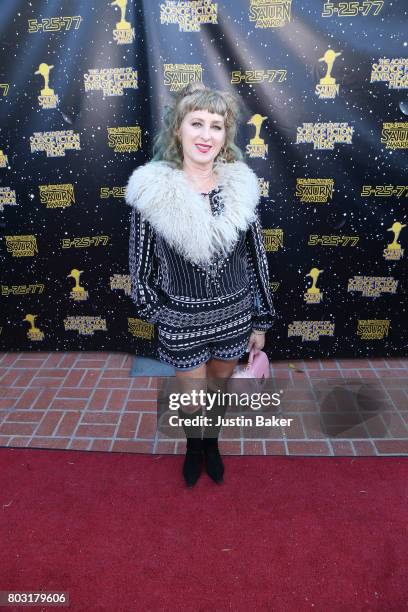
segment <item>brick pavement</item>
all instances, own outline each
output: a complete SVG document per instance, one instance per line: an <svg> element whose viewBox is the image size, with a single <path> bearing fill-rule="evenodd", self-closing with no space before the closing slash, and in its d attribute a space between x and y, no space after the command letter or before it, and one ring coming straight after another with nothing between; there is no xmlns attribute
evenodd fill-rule
<svg viewBox="0 0 408 612"><path fill-rule="evenodd" d="M129 376L133 356L125 353L23 352L19 353L0 353L0 446L159 454L181 454L185 452L185 440L170 440L156 431L156 402L158 381L155 377L133 378ZM264 439L245 438L238 433L236 438L230 433L221 436L220 446L222 454L331 456L338 455L408 455L408 359L390 359L322 360L273 362L273 376L286 382L286 397L296 411L297 416L294 428L281 428ZM330 411L339 409L327 405L327 420L323 421L310 390L317 383L336 378L340 380L351 379L372 380L382 393L383 403L380 413L373 418L368 401L366 416L361 422L355 423L351 413L349 428L340 433L330 428Z"/></svg>

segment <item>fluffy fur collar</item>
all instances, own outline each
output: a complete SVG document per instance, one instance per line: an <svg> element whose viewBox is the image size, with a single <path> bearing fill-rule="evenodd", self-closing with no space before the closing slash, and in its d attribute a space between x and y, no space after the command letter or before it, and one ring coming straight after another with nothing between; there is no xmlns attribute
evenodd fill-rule
<svg viewBox="0 0 408 612"><path fill-rule="evenodd" d="M228 255L237 239L241 230L246 230L256 217L256 208L260 195L260 188L257 176L245 162L237 161L230 163L216 162L214 168L218 176L225 209L220 215L213 216L205 199L195 191L183 171L172 167L166 161L150 161L134 170L127 183L125 197L126 203L137 209L144 219L148 221L156 232L166 239L168 243L186 258L197 265L208 263L215 254Z"/></svg>

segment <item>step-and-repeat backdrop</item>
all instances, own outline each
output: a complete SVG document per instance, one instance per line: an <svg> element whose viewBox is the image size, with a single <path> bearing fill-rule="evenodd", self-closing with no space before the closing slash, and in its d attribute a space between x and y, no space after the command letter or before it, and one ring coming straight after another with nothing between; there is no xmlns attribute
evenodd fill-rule
<svg viewBox="0 0 408 612"><path fill-rule="evenodd" d="M267 338L267 350L271 358L393 356L407 354L406 267L408 172L408 7L404 1L376 0L347 1L299 0L170 1L146 0L23 1L0 3L1 52L0 75L0 145L1 283L0 351L90 350L153 354L156 328L139 320L130 296L128 245L131 209L124 202L124 189L131 170L151 159L152 139L170 95L192 80L239 94L244 117L239 129L238 144L259 178L262 191L260 210L278 320Z"/></svg>

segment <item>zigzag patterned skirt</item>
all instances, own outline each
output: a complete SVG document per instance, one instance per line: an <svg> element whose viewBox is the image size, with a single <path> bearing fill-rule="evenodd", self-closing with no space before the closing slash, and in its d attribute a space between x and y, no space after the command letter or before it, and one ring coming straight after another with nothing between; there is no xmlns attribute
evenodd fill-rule
<svg viewBox="0 0 408 612"><path fill-rule="evenodd" d="M169 297L160 314L160 322L156 325L158 336L158 353L162 361L172 365L177 369L185 371L193 369L208 361L212 357L222 360L233 360L242 356L247 349L249 337L252 331L253 299L250 287L246 286L233 294L223 297L203 299L196 299L189 297Z"/></svg>

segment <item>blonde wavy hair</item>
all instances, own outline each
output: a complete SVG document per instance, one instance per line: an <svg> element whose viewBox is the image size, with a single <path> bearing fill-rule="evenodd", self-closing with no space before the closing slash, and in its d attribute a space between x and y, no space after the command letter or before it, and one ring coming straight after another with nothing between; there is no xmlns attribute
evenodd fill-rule
<svg viewBox="0 0 408 612"><path fill-rule="evenodd" d="M183 164L183 156L182 145L176 133L187 113L197 110L206 110L211 113L216 113L223 116L226 131L225 142L214 162L224 162L228 163L244 160L244 155L235 143L235 139L237 131L237 125L241 115L238 97L231 93L212 89L200 82L189 84L177 92L172 98L170 104L165 107L162 127L153 140L153 156L152 160L157 161L165 160L175 167L182 170Z"/></svg>

